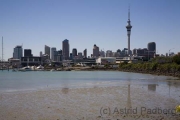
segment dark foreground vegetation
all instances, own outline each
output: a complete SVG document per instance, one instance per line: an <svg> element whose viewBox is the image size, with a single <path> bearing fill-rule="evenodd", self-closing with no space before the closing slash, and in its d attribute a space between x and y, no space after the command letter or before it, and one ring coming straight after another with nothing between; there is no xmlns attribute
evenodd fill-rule
<svg viewBox="0 0 180 120"><path fill-rule="evenodd" d="M160 75L164 75L171 76L180 77L180 55L177 55L173 57L158 57L151 60L147 62L130 63L125 63L127 62L121 63L120 62L119 69L121 71L136 72L143 73L147 73Z"/></svg>

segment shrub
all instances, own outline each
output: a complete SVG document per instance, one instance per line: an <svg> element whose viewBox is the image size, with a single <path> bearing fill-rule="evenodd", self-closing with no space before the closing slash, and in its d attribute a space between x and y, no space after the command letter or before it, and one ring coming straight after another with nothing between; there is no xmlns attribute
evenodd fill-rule
<svg viewBox="0 0 180 120"><path fill-rule="evenodd" d="M180 55L176 55L172 58L173 62L175 62L176 64L180 64Z"/></svg>

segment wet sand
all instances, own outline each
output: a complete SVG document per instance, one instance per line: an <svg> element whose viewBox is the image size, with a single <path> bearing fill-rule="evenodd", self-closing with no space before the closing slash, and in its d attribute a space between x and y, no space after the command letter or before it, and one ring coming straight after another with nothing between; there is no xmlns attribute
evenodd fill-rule
<svg viewBox="0 0 180 120"><path fill-rule="evenodd" d="M173 90L169 96L167 91L161 91L161 88L158 88L158 86L150 85L129 85L102 87L95 86L91 88L65 88L50 90L48 89L32 91L8 92L0 93L0 120L62 120L122 120L120 119L131 120L139 119L148 120L155 120L153 119L162 120L180 120L180 114L175 113L174 117L170 112L167 112L160 114L147 113L148 109L152 110L156 108L165 109L173 109L180 104L180 97L179 88Z"/></svg>

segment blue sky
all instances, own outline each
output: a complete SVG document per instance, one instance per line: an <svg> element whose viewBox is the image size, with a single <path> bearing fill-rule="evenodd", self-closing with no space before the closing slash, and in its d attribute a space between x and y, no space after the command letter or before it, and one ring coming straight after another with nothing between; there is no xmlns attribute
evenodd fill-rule
<svg viewBox="0 0 180 120"><path fill-rule="evenodd" d="M88 55L92 54L93 45L96 44L100 49L116 51L118 49L122 49L127 47L127 34L125 26L126 26L128 17L128 5L131 4L131 22L132 26L131 39L131 49L138 48L146 48L148 42L156 42L157 50L159 54L166 54L173 47L173 52L180 52L180 0L0 0L0 36L3 36L4 40L4 58L6 59L12 57L13 52L13 48L17 45L23 44L23 49L32 49L32 54L37 56L41 50L44 54L44 45L47 45L51 47L55 47L58 49L62 49L62 42L64 39L68 39L70 43L70 52L73 48L77 48L78 52L82 52L86 47L87 49Z"/></svg>

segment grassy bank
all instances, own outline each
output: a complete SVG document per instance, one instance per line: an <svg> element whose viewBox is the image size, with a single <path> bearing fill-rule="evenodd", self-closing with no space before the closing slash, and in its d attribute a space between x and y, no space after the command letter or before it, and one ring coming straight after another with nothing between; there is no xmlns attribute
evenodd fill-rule
<svg viewBox="0 0 180 120"><path fill-rule="evenodd" d="M169 58L162 57L156 58L148 62L132 63L125 63L127 62L119 64L119 70L122 71L135 72L146 73L162 75L166 75L171 76L180 77L180 56L177 56Z"/></svg>

